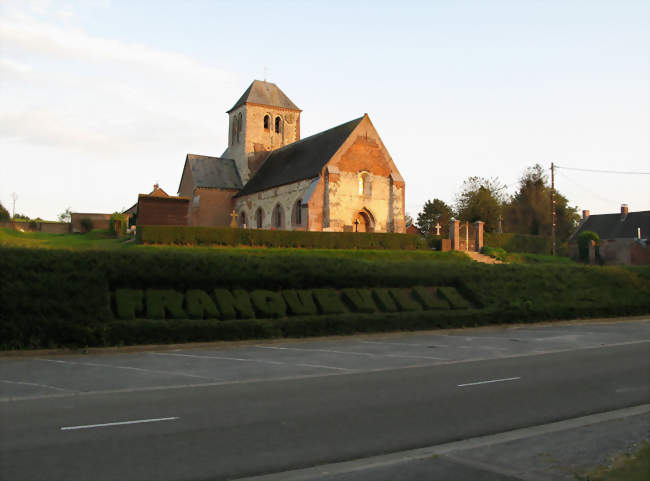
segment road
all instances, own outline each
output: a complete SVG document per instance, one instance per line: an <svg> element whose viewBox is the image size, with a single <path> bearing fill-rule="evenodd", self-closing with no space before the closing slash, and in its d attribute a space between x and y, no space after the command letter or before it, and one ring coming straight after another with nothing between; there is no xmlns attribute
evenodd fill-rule
<svg viewBox="0 0 650 481"><path fill-rule="evenodd" d="M5 387L1 403L0 479L99 480L136 479L146 480L229 479L279 472L425 447L649 403L650 324L647 320L628 323L540 327L449 334L420 333L326 341L270 343L233 348L153 352L116 356L56 357L2 361L0 375Z"/></svg>

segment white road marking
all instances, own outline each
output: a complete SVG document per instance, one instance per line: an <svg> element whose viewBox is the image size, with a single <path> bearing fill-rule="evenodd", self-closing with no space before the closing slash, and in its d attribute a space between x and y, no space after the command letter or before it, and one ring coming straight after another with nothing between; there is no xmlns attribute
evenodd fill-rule
<svg viewBox="0 0 650 481"><path fill-rule="evenodd" d="M394 345L408 347L448 347L447 345L443 345L437 344L433 345L429 344L404 343L395 342L374 341L359 341L367 344L378 344L380 345L384 344L389 345Z"/></svg>
<svg viewBox="0 0 650 481"><path fill-rule="evenodd" d="M356 370L353 369L345 368L329 366L316 364L308 364L304 363L302 364L297 364L300 366L313 367L320 368L337 370L351 372Z"/></svg>
<svg viewBox="0 0 650 481"><path fill-rule="evenodd" d="M186 373L154 370L127 366L123 366L99 363L66 361L49 359L41 358L33 359L39 361L57 363L88 366L95 367L104 367L142 372L154 373L156 374L175 375L196 378L215 380L222 380L218 378L195 375Z"/></svg>
<svg viewBox="0 0 650 481"><path fill-rule="evenodd" d="M507 378L491 380L474 382L470 383L460 384L456 386L460 387L470 386L477 385L486 384L490 383L503 382L517 380L521 379L521 377L510 377L512 378Z"/></svg>
<svg viewBox="0 0 650 481"><path fill-rule="evenodd" d="M276 361L263 360L248 358L240 358L220 356L204 355L195 355L176 353L162 353L154 352L150 355L170 356L174 356L194 358L205 359L213 359L226 360L248 362L255 362L282 365L287 363Z"/></svg>
<svg viewBox="0 0 650 481"><path fill-rule="evenodd" d="M294 348L274 346L267 346L257 345L253 347L260 348L282 350L291 350L311 352L322 352L342 354L355 355L374 357L408 358L415 359L447 360L446 359L437 357L425 356L395 355L397 354L384 354L348 351L343 351L323 349Z"/></svg>
<svg viewBox="0 0 650 481"><path fill-rule="evenodd" d="M44 384L35 383L19 381L12 381L8 380L0 379L0 382L3 382L13 384L26 385L39 387L43 387L56 390L62 391L69 392L70 390L50 385Z"/></svg>
<svg viewBox="0 0 650 481"><path fill-rule="evenodd" d="M86 425L74 426L62 427L59 429L63 431L68 430L88 429L93 428L114 426L121 425L125 425L156 422L176 420L180 417L168 417L166 418L160 418L137 420L127 421L106 423L98 424Z"/></svg>

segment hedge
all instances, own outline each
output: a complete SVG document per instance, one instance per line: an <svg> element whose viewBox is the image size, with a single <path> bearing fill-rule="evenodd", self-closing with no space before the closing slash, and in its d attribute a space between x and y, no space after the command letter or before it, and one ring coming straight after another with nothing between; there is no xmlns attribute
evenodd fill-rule
<svg viewBox="0 0 650 481"><path fill-rule="evenodd" d="M484 245L495 248L502 248L508 252L521 253L546 254L550 254L552 250L552 239L549 237L533 235L506 233L484 233Z"/></svg>
<svg viewBox="0 0 650 481"><path fill-rule="evenodd" d="M82 251L0 248L0 347L5 349L65 346L98 346L122 343L202 341L259 337L298 336L404 329L413 329L598 316L644 314L650 313L650 267L629 268L555 264L526 265L407 261L400 263L305 255L261 256L236 255L225 251L160 250L150 251ZM143 319L150 312L165 319Z"/></svg>
<svg viewBox="0 0 650 481"><path fill-rule="evenodd" d="M258 246L273 247L344 249L427 249L426 241L419 236L393 233L318 232L251 229L208 227L166 226L137 226L136 238L139 243L152 244L183 245Z"/></svg>

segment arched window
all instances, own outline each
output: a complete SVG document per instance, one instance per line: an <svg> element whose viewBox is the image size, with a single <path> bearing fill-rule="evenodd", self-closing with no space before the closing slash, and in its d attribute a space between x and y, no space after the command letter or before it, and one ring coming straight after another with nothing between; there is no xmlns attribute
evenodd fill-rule
<svg viewBox="0 0 650 481"><path fill-rule="evenodd" d="M239 218L240 220L240 227L245 228L247 227L246 217L246 213L243 211L241 211L240 214Z"/></svg>
<svg viewBox="0 0 650 481"><path fill-rule="evenodd" d="M369 175L367 172L361 172L358 177L358 195L371 196L371 185Z"/></svg>
<svg viewBox="0 0 650 481"><path fill-rule="evenodd" d="M270 128L270 124L271 120L269 115L265 115L264 118L264 130L269 130Z"/></svg>
<svg viewBox="0 0 650 481"><path fill-rule="evenodd" d="M281 131L281 119L279 116L275 118L275 131L276 133L280 133Z"/></svg>
<svg viewBox="0 0 650 481"><path fill-rule="evenodd" d="M296 207L295 205L296 212L295 221L297 225L302 225L302 203L300 198L296 202Z"/></svg>
<svg viewBox="0 0 650 481"><path fill-rule="evenodd" d="M258 208L257 212L256 210L256 227L259 229L261 229L263 225L263 212L261 208Z"/></svg>
<svg viewBox="0 0 650 481"><path fill-rule="evenodd" d="M242 115L241 112L238 116L237 121L237 142L241 141L240 140L240 134L242 126Z"/></svg>
<svg viewBox="0 0 650 481"><path fill-rule="evenodd" d="M282 208L279 203L277 204L274 209L272 213L272 226L275 228L279 228L277 229L283 228L284 225L283 220L284 222L284 217L283 213Z"/></svg>

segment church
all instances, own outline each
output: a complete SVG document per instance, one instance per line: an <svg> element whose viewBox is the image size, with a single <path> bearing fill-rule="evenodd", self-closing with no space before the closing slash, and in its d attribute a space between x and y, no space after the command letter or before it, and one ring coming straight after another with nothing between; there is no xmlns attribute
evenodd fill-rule
<svg viewBox="0 0 650 481"><path fill-rule="evenodd" d="M197 226L229 226L235 217L238 227L245 228L314 231L405 232L405 183L367 114L306 138L300 136L300 109L273 83L255 80L227 113L229 117L228 145L221 157L187 154L178 191L180 197L189 199L188 225Z"/></svg>

